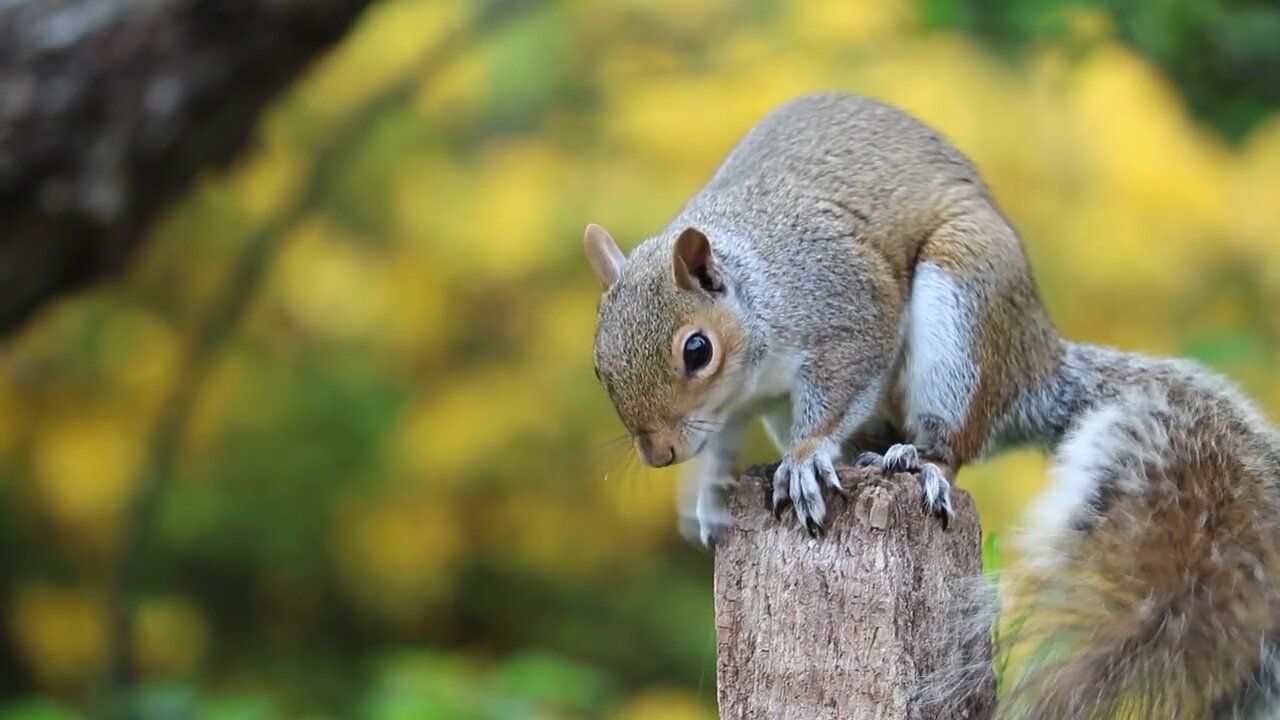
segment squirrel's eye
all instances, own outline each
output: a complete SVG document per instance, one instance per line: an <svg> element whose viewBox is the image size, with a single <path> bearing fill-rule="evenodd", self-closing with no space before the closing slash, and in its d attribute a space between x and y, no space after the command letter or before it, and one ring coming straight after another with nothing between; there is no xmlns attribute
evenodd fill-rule
<svg viewBox="0 0 1280 720"><path fill-rule="evenodd" d="M702 332L695 332L686 339L683 350L683 359L686 372L693 373L703 368L710 362L713 350L710 340Z"/></svg>

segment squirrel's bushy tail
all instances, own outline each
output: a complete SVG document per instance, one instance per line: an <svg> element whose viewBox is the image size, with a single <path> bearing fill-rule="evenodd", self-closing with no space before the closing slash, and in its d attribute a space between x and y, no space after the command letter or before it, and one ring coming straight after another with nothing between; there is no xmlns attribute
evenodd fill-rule
<svg viewBox="0 0 1280 720"><path fill-rule="evenodd" d="M1001 577L1003 607L997 653L1010 653L1010 677L1003 677L999 717L1040 720L1110 718L1231 718L1280 717L1274 703L1280 696L1280 528L1277 523L1276 448L1254 428L1242 426L1230 412L1180 397L1147 398L1090 412L1060 450L1052 489L1038 502L1023 540L1024 560Z"/></svg>

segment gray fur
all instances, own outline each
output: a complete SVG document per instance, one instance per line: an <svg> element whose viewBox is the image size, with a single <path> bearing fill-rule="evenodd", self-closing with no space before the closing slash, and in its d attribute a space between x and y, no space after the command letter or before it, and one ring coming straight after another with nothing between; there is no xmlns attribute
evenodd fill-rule
<svg viewBox="0 0 1280 720"><path fill-rule="evenodd" d="M956 468L1002 448L1029 444L1056 453L1055 487L1040 505L1043 526L1030 528L1042 562L1028 568L1030 591L1065 613L1050 639L1056 651L1015 684L1001 713L1015 717L1089 717L1124 706L1153 717L1213 706L1221 717L1264 717L1276 695L1274 639L1280 629L1280 518L1280 437L1246 398L1228 383L1186 361L1154 359L1061 340L1042 305L1020 241L966 158L928 127L895 108L870 99L829 93L798 98L768 114L741 140L706 184L660 233L637 246L601 300L595 350L596 369L630 432L677 432L684 446L710 453L694 480L693 533L704 542L715 540L709 489L723 485L738 434L716 431L762 413L784 456L774 481L775 510L790 501L801 524L817 533L824 518L823 484L833 484L832 458L858 448L860 435L874 436L877 450L861 462L920 473L925 501L942 514L950 507L943 467ZM719 321L733 348L708 384L681 377L671 338L692 317ZM708 237L720 293L678 287L671 274L675 238L692 226ZM991 617L976 610L965 638L985 632Z"/></svg>
<svg viewBox="0 0 1280 720"><path fill-rule="evenodd" d="M602 298L596 341L596 366L622 420L633 433L679 424L680 387L671 370L670 338L684 319L696 313L700 299L675 287L670 278L670 258L675 239L685 228L696 227L708 237L727 292L718 302L733 311L743 338L735 359L752 368L772 353L794 355L799 362L791 392L791 429L774 499L783 503L798 490L805 501L796 507L801 524L820 527L824 510L817 483L832 458L793 457L795 447L839 447L862 426L874 421L893 382L890 375L903 351L899 320L910 296L910 266L919 248L936 229L967 213L966 206L991 209L984 186L966 159L928 127L908 115L878 101L836 93L800 97L768 114L738 143L703 189L692 197L662 232L634 248L618 281ZM714 416L723 406L701 408Z"/></svg>

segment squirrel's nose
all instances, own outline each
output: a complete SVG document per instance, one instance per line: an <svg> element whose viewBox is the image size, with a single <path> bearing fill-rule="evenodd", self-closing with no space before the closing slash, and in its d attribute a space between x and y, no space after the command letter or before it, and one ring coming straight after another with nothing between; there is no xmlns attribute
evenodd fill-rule
<svg viewBox="0 0 1280 720"><path fill-rule="evenodd" d="M669 466L675 461L676 455L675 447L666 442L656 443L652 435L646 433L636 436L636 448L643 461L650 466L658 468Z"/></svg>
<svg viewBox="0 0 1280 720"><path fill-rule="evenodd" d="M666 446L656 451L651 451L651 464L655 467L665 467L671 465L675 458L675 448L671 446Z"/></svg>

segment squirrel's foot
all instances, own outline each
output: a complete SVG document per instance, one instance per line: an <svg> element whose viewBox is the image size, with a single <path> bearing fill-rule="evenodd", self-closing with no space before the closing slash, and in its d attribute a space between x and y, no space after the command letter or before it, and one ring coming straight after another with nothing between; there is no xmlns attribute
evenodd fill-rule
<svg viewBox="0 0 1280 720"><path fill-rule="evenodd" d="M695 519L697 527L697 539L702 546L712 550L732 525L732 519L721 496L711 492L703 492L699 497L695 510Z"/></svg>
<svg viewBox="0 0 1280 720"><path fill-rule="evenodd" d="M733 525L732 517L728 511L724 496L733 485L733 477L728 475L722 477L711 473L712 476L699 478L696 483L692 507L681 511L680 533L688 540L707 549L713 549Z"/></svg>
<svg viewBox="0 0 1280 720"><path fill-rule="evenodd" d="M921 461L916 446L909 444L895 444L882 455L870 452L862 453L854 462L855 467L876 467L887 473L907 472L917 475L921 484L923 503L928 510L941 519L945 528L954 514L950 496L951 486L940 466L934 463Z"/></svg>
<svg viewBox="0 0 1280 720"><path fill-rule="evenodd" d="M788 453L774 474L772 505L775 518L779 519L788 504L792 505L799 522L813 538L823 534L826 509L821 490L822 483L831 487L843 496L845 491L836 473L834 463L839 453L839 446L830 441L823 441L807 454Z"/></svg>

